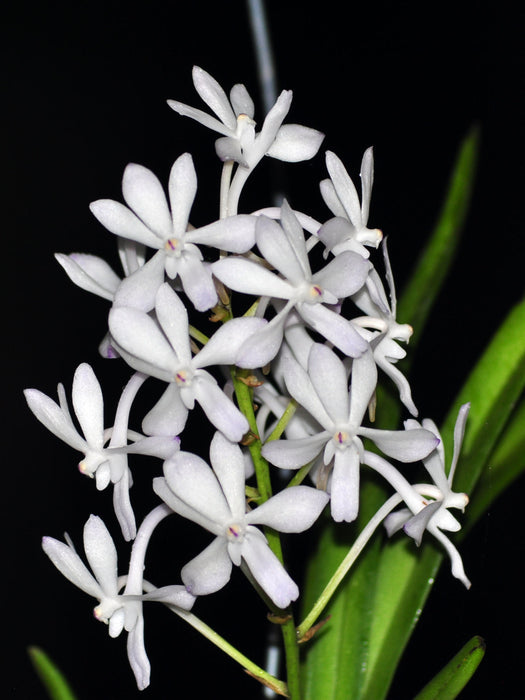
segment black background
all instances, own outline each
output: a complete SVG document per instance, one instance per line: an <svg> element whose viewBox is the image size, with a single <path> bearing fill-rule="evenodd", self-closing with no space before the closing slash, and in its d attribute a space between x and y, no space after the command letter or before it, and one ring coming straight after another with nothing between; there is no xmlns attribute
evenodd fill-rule
<svg viewBox="0 0 525 700"><path fill-rule="evenodd" d="M98 493L75 469L76 456L35 421L25 406L20 390L30 385L54 396L58 380L70 388L73 371L82 360L92 363L109 396L128 378L122 363L103 363L96 351L105 329L108 304L73 286L53 259L53 252L94 252L116 264L115 240L91 217L87 203L101 197L119 198L123 167L132 160L151 168L165 183L173 160L187 149L194 155L200 187L192 217L197 225L217 216L219 165L213 154L214 134L167 108L167 97L201 107L190 80L193 63L209 71L228 90L236 81L245 83L261 109L245 3L227 3L160 3L18 4L3 11L4 89L3 167L4 313L4 443L3 538L4 556L3 635L10 648L1 679L9 697L24 699L45 697L24 653L28 643L44 646L70 676L81 700L138 697L126 659L124 639L111 640L91 616L92 601L60 577L39 549L42 533L60 537L66 529L80 547L82 526L91 511L111 518L110 492ZM389 235L389 249L399 289L435 220L458 143L475 122L481 126L482 146L474 199L457 258L419 349L414 368L414 396L423 413L440 421L465 375L506 312L522 296L524 255L523 192L524 81L523 18L510 1L479 7L477 3L369 2L353 6L328 0L323 3L267 3L280 87L295 90L289 121L318 128L327 134L322 148L336 151L356 177L364 148L375 146L376 177L370 222ZM520 569L523 556L522 478L500 499L462 545L465 565L474 586L468 593L444 567L392 688L391 699L409 699L473 633L487 641L487 657L462 697L523 697L521 633L525 620ZM184 685L186 696L215 694L224 683L229 697L259 697L256 683L174 617L152 605L146 612L146 642L153 669L151 686L143 696L162 699L176 695ZM197 613L261 660L264 608L253 598L253 619L243 600L248 590L237 571L231 586L199 604ZM149 554L155 582L178 582L178 570L208 539L193 527L182 534L169 522L160 527ZM327 214L318 194L318 181L326 176L321 156L299 165L283 164L284 186L292 206L321 219ZM265 165L249 184L242 204L246 211L270 203L270 172ZM134 493L149 493L150 467L146 461L137 475ZM147 495L143 508L156 501Z"/></svg>

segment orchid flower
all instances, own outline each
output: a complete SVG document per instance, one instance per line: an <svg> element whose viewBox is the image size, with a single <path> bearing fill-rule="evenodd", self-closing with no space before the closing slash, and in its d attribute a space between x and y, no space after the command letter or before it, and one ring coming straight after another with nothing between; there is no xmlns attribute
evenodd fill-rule
<svg viewBox="0 0 525 700"><path fill-rule="evenodd" d="M424 419L421 424L412 418L404 422L408 432L418 430L422 427L435 435L440 441L434 450L422 460L424 465L432 479L433 484L418 484L413 487L417 494L421 494L419 498L405 499L408 508L392 513L386 518L384 524L389 537L401 528L420 545L425 530L431 533L445 548L451 560L453 575L462 581L468 589L471 584L465 574L460 554L441 530L456 532L462 527L455 517L449 512L449 508L457 508L463 512L469 500L465 493L457 493L452 490L452 483L460 452L470 405L467 403L460 407L454 430L454 448L450 469L447 477L445 470L445 456L440 434L434 422L429 419Z"/></svg>
<svg viewBox="0 0 525 700"><path fill-rule="evenodd" d="M368 347L350 321L331 309L330 306L358 291L365 282L371 264L355 252L344 252L313 275L307 254L303 230L288 204L284 202L281 208L281 226L275 221L263 216L258 217L256 228L256 239L257 245L265 260L281 274L276 274L254 261L239 257L230 257L220 260L212 265L213 274L228 287L240 292L286 300L285 304L267 326L245 344L238 358L238 364L242 367L264 366L275 357L281 345L286 320L290 311L295 309L303 321L333 343L346 354L353 357L361 355Z"/></svg>
<svg viewBox="0 0 525 700"><path fill-rule="evenodd" d="M129 208L113 200L106 199L94 201L90 206L92 212L107 229L116 235L136 241L159 251L150 267L150 273L156 281L160 270L165 270L169 278L179 278L183 288L197 310L204 311L217 304L218 299L209 268L203 261L203 256L197 245L205 245L230 252L241 253L248 251L254 244L254 217L243 215L225 218L197 229L188 230L188 219L197 189L197 179L191 155L186 153L178 158L172 166L168 186L171 211L161 184L157 178L148 168L135 164L129 164L125 169L122 186L124 198Z"/></svg>
<svg viewBox="0 0 525 700"><path fill-rule="evenodd" d="M322 197L335 216L322 226L318 233L318 237L322 240L328 250L337 255L344 251L355 251L368 259L369 254L364 246L373 246L377 248L382 238L381 230L367 228L374 172L373 157L373 148L368 148L364 153L361 166L361 177L362 199L360 204L356 189L341 160L332 152L328 151L326 155L326 165L331 179L323 180L320 184Z"/></svg>
<svg viewBox="0 0 525 700"><path fill-rule="evenodd" d="M370 350L353 360L350 392L348 388L347 372L343 363L334 352L324 345L316 343L311 348L307 371L297 362L290 358L287 364L285 379L289 393L318 421L323 430L314 435L298 439L273 441L263 445L262 454L271 463L281 468L296 469L312 461L324 450L323 461L325 466L333 464L330 489L332 518L337 521L352 521L357 517L359 502L359 465L363 462L364 450L361 438L368 438L387 455L403 462L413 462L427 456L437 445L439 439L427 430L421 429L413 431L391 431L363 427L362 422L377 383L377 369Z"/></svg>
<svg viewBox="0 0 525 700"><path fill-rule="evenodd" d="M92 514L84 526L84 549L92 574L70 542L66 544L50 537L43 537L42 547L57 569L70 581L83 591L99 601L94 610L96 619L108 625L111 638L118 637L124 628L128 633L128 657L136 678L139 689L144 689L149 684L150 666L144 647L144 624L142 610L142 600L158 601L185 610L191 609L195 599L182 585L168 586L143 595L128 595L118 593L127 577L118 578L117 552L111 536L102 520Z"/></svg>
<svg viewBox="0 0 525 700"><path fill-rule="evenodd" d="M239 349L252 334L260 331L266 323L262 318L242 318L232 319L218 329L203 348L192 358L187 311L178 296L166 282L157 292L155 308L158 324L147 314L139 309L123 307L113 308L109 316L110 331L120 353L132 368L169 383L161 399L143 420L143 429L147 434L164 435L180 434L185 426L189 410L194 409L195 400L200 404L212 424L234 441L240 441L249 428L245 417L221 389L214 378L202 368L211 365L229 365L235 363Z"/></svg>
<svg viewBox="0 0 525 700"><path fill-rule="evenodd" d="M270 548L264 535L255 525L265 525L281 532L291 533L301 532L311 527L328 501L327 493L305 486L289 487L253 510L246 512L244 458L240 448L217 431L210 444L210 459L212 468L199 456L182 451L164 464L164 478L154 479L154 490L171 509L184 517L197 523L215 535L215 539L204 551L183 567L181 577L189 592L195 595L205 595L221 589L230 579L233 565L239 566L243 561L256 582L277 607L285 608L299 596L299 589Z"/></svg>
<svg viewBox="0 0 525 700"><path fill-rule="evenodd" d="M237 83L232 89L229 100L223 89L214 78L201 68L195 65L192 72L193 82L196 90L202 99L218 118L213 117L207 113L174 100L168 100L168 105L177 113L191 118L223 136L216 141L215 147L217 154L222 161L233 160L243 167L252 170L264 155L291 162L295 162L310 159L316 154L324 137L322 133L310 128L293 124L281 126L289 110L292 98L292 91L283 91L268 114L259 133L255 134L254 104L245 86Z"/></svg>
<svg viewBox="0 0 525 700"><path fill-rule="evenodd" d="M389 303L380 277L375 268L371 269L365 284L351 299L358 307L368 315L352 319L354 323L363 329L363 336L370 342L376 364L384 371L397 386L401 400L413 416L418 416L418 411L412 398L410 384L404 375L394 364L406 356L406 351L398 345L397 341L408 343L413 331L412 327L408 324L401 324L396 321L397 303L394 281L385 238L382 243L387 281L391 298ZM368 332L364 329L373 329Z"/></svg>

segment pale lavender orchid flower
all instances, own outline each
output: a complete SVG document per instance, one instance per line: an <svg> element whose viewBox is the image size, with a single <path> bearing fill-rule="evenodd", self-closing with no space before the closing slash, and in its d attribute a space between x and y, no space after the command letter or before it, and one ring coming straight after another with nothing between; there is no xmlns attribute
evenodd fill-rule
<svg viewBox="0 0 525 700"><path fill-rule="evenodd" d="M245 464L242 450L218 431L210 444L210 459L212 468L199 456L185 452L180 452L164 464L165 478L154 479L154 490L173 511L205 528L216 536L210 545L200 554L183 567L181 577L189 592L195 595L211 594L224 587L230 579L233 565L245 565L259 586L278 608L285 608L299 596L299 589L270 548L264 535L255 525L268 526L280 532L293 533L302 532L312 526L328 501L327 494L311 487L297 486L285 489L253 510L247 511L245 493Z"/></svg>
<svg viewBox="0 0 525 700"><path fill-rule="evenodd" d="M330 341L348 356L359 356L368 348L368 344L350 322L330 307L359 290L366 280L371 264L361 256L352 252L344 252L316 273L311 272L303 231L288 203L284 202L281 208L281 226L275 221L264 216L259 217L256 226L256 243L263 257L279 274L272 272L255 261L239 257L230 257L220 260L212 265L213 274L228 287L243 293L266 296L286 302L265 329L249 340L243 348L238 358L238 364L242 367L255 367L264 366L275 357L281 345L286 321L291 310L295 309L303 321Z"/></svg>
<svg viewBox="0 0 525 700"><path fill-rule="evenodd" d="M98 600L98 604L93 611L96 619L108 625L110 637L115 638L125 629L128 633L127 649L130 663L140 691L149 685L150 665L144 646L144 623L142 609L142 601L156 601L185 610L190 610L195 600L182 584L156 589L142 596L142 566L139 572L139 593L133 594L119 593L129 577L118 577L117 549L104 523L99 517L91 515L84 527L84 549L91 571L87 567L69 540L67 544L50 537L43 537L42 546L45 552L57 569L70 581L84 592ZM160 513L163 517L168 513Z"/></svg>
<svg viewBox="0 0 525 700"><path fill-rule="evenodd" d="M215 144L217 154L222 161L232 160L251 171L265 155L289 162L296 162L312 158L317 152L324 137L322 133L314 129L294 124L282 125L291 105L292 91L282 91L275 104L268 114L259 133L255 133L254 104L245 86L237 83L230 92L230 99L216 80L200 67L194 66L192 73L195 88L201 98L217 117L174 100L168 100L168 105L179 114L193 119L223 136Z"/></svg>
<svg viewBox="0 0 525 700"><path fill-rule="evenodd" d="M259 333L266 324L265 320L257 318L235 318L221 326L199 352L193 356L191 351L187 310L177 295L166 282L158 290L155 309L158 322L139 309L123 307L112 308L109 317L110 331L119 352L129 365L139 371L169 383L162 397L145 418L142 425L147 434L164 435L179 434L185 426L189 410L194 409L195 400L200 404L212 424L234 441L240 441L249 428L247 420L244 416L218 385L214 377L202 368L212 365L230 365L235 363L239 349L252 334Z"/></svg>
<svg viewBox="0 0 525 700"><path fill-rule="evenodd" d="M471 583L465 574L460 554L442 531L456 532L460 530L461 525L448 509L455 508L463 512L469 500L467 494L452 491L452 484L460 452L470 405L468 402L459 409L454 431L454 449L448 477L445 470L445 457L443 445L441 440L434 450L422 460L425 467L432 479L433 484L417 484L413 486L416 496L404 499L408 507L390 514L385 520L384 524L389 536L402 528L406 534L413 538L419 547L425 530L431 533L444 547L451 561L453 575L464 583L465 587L470 588ZM439 430L432 420L424 419L421 424L412 418L404 422L408 432L418 430L422 427L440 438Z"/></svg>
<svg viewBox="0 0 525 700"><path fill-rule="evenodd" d="M361 438L369 438L383 453L402 462L413 462L427 456L436 446L439 439L427 430L405 431L380 430L361 426L377 382L377 369L370 350L352 361L351 387L349 392L346 367L333 351L324 345L316 343L311 348L307 371L297 362L290 357L287 361L285 380L290 395L311 414L324 429L316 434L298 439L273 441L262 446L262 454L271 463L281 468L296 469L314 460L323 451L324 466L333 465L330 478L331 510L334 520L351 522L357 517L359 504L359 468L364 458L364 448Z"/></svg>
<svg viewBox="0 0 525 700"><path fill-rule="evenodd" d="M149 169L136 164L130 164L125 169L122 186L124 198L129 208L118 202L107 199L97 200L90 205L91 211L106 228L116 235L136 241L159 251L146 269L153 278L153 283L145 279L140 284L155 288L159 277L159 270L164 272L172 279L179 278L184 290L198 311L205 311L217 304L218 298L209 267L204 263L202 253L197 246L204 245L234 253L244 253L253 246L255 219L248 215L243 215L228 217L196 229L188 228L189 214L197 191L197 179L191 155L186 152L176 160L172 167L169 180L169 206L161 183Z"/></svg>

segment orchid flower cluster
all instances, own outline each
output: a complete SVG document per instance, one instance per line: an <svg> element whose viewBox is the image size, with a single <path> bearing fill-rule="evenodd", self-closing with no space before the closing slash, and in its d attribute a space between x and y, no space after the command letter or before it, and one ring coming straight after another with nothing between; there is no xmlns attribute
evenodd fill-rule
<svg viewBox="0 0 525 700"><path fill-rule="evenodd" d="M438 430L430 419L419 421L409 382L397 366L413 328L396 319L396 293L385 240L380 230L368 226L374 167L372 148L365 151L361 165L361 198L341 159L331 151L326 153L327 178L320 183L320 193L329 213L323 223L287 203L239 214L240 196L250 175L265 156L293 163L310 159L319 151L324 135L314 129L285 122L292 100L291 90L282 92L257 132L253 102L244 85L235 85L228 96L210 74L195 66L192 81L209 112L170 100L168 106L219 134L214 147L222 164L219 219L196 228L189 221L197 190L197 175L191 155L185 152L173 162L166 191L152 171L136 163L126 166L121 184L125 204L105 198L91 203L91 212L117 239L123 277L118 276L104 259L89 254L57 254L56 258L74 284L111 302L107 334L99 346L104 358L120 358L132 372L120 397L112 427L105 427L103 391L91 365L81 363L73 377L71 411L63 385L58 386L58 402L33 388L25 391L29 408L50 431L82 455L78 470L95 480L99 491L112 486L115 514L125 541L133 543L127 568L117 560L117 547L101 518L91 514L84 527L85 564L70 539L43 538L43 550L64 576L98 601L94 616L108 624L112 638L127 630L129 660L140 690L150 683L150 667L144 644L143 604L155 600L189 621L200 596L213 594L228 584L234 566L240 567L274 613L288 609L301 592L283 562L278 533L300 533L309 529L324 511L343 527L358 516L361 472L369 468L381 476L392 493L380 515L389 536L401 529L419 545L426 530L440 542L450 557L453 575L469 587L460 556L447 534L461 528L451 509L464 510L468 496L453 491L452 482L469 407L463 406L457 419L452 463L448 471ZM147 547L157 525L172 513L194 522L214 535L209 545L182 568L179 582L157 587L144 577ZM132 455L147 455L159 464L152 488L160 501L138 526L132 502ZM373 428L377 385L383 374L410 416L401 431ZM185 431L196 427L192 413L197 403L214 430L207 454L197 455L185 449ZM142 385L152 378L159 380L158 400L147 411L140 426L130 426L130 411ZM413 462L425 466L429 483L412 483ZM371 260L379 254L379 270Z"/></svg>

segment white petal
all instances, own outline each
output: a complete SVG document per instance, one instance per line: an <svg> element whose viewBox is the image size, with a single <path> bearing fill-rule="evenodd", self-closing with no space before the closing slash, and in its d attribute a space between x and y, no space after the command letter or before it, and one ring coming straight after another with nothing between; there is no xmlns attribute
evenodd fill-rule
<svg viewBox="0 0 525 700"><path fill-rule="evenodd" d="M144 646L144 621L141 614L133 628L128 634L127 647L128 659L136 679L138 690L144 690L150 684L150 664Z"/></svg>
<svg viewBox="0 0 525 700"><path fill-rule="evenodd" d="M309 325L337 347L348 357L359 357L369 348L368 344L359 334L349 320L321 304L315 304L299 303L296 307L298 312Z"/></svg>
<svg viewBox="0 0 525 700"><path fill-rule="evenodd" d="M175 383L170 383L155 406L147 413L142 422L142 429L147 435L164 436L170 436L179 435L183 430L187 420L188 410L182 401L179 388Z"/></svg>
<svg viewBox="0 0 525 700"><path fill-rule="evenodd" d="M89 364L83 362L75 372L72 390L72 400L75 412L85 437L90 447L96 449L103 449L104 415L104 408L102 390L93 370Z"/></svg>
<svg viewBox="0 0 525 700"><path fill-rule="evenodd" d="M153 479L153 490L173 512L199 525L213 534L218 536L223 534L225 528L221 525L218 525L212 520L190 506L184 501L174 494L168 485L166 479L161 477L157 477ZM164 469L169 468L169 460L165 465Z"/></svg>
<svg viewBox="0 0 525 700"><path fill-rule="evenodd" d="M51 432L76 450L83 452L88 450L86 442L79 434L73 425L68 415L64 413L60 406L50 398L38 390L34 389L25 389L24 395L30 409L39 421Z"/></svg>
<svg viewBox="0 0 525 700"><path fill-rule="evenodd" d="M246 523L266 525L280 532L293 533L302 532L311 527L322 511L329 499L328 495L324 492L308 486L293 486L278 493L249 513L246 517Z"/></svg>
<svg viewBox="0 0 525 700"><path fill-rule="evenodd" d="M118 593L118 588L117 581L118 577L117 554L113 540L103 521L97 516L91 515L84 527L84 547L87 559L95 576L106 596L111 597L115 597Z"/></svg>
<svg viewBox="0 0 525 700"><path fill-rule="evenodd" d="M306 275L311 276L303 236L303 255L299 258L293 245L279 224L272 219L261 215L257 221L255 232L258 247L264 259L296 287L305 281ZM309 268L305 271L304 264Z"/></svg>
<svg viewBox="0 0 525 700"><path fill-rule="evenodd" d="M324 138L324 134L312 128L294 124L282 125L279 130L274 141L267 152L267 155L288 162L298 162L310 159L317 153Z"/></svg>
<svg viewBox="0 0 525 700"><path fill-rule="evenodd" d="M261 332L267 324L266 320L254 317L243 317L232 319L223 325L214 333L206 344L194 357L193 366L199 368L212 365L227 365L234 364L238 353L242 345L255 333L259 339Z"/></svg>
<svg viewBox="0 0 525 700"><path fill-rule="evenodd" d="M243 258L228 257L211 264L213 274L231 289L241 292L258 296L265 295L285 299L289 299L293 292L291 285L257 263Z"/></svg>
<svg viewBox="0 0 525 700"><path fill-rule="evenodd" d="M289 469L297 469L307 464L317 457L330 437L328 433L324 432L310 437L287 440L277 440L266 443L262 449L262 454L270 463L282 468Z"/></svg>
<svg viewBox="0 0 525 700"><path fill-rule="evenodd" d="M337 522L353 522L358 515L359 501L360 462L358 453L356 448L352 445L348 449L336 452L330 487L331 499L331 512L333 519Z"/></svg>
<svg viewBox="0 0 525 700"><path fill-rule="evenodd" d="M357 253L348 251L344 251L331 261L321 270L312 277L313 281L319 282L322 288L330 291L339 299L345 298L357 292L364 284L368 275L371 265L365 258Z"/></svg>
<svg viewBox="0 0 525 700"><path fill-rule="evenodd" d="M198 456L188 452L180 451L164 464L164 471L167 483L174 494L194 510L202 514L207 518L220 525L227 522L231 517L230 510L217 478L212 470L204 460Z"/></svg>
<svg viewBox="0 0 525 700"><path fill-rule="evenodd" d="M361 424L377 384L377 368L371 351L366 351L361 357L354 359L352 364L351 387L351 401L349 417L349 422L356 430Z"/></svg>
<svg viewBox="0 0 525 700"><path fill-rule="evenodd" d="M362 222L361 208L358 195L354 185L343 164L339 158L332 152L328 151L326 154L326 165L334 186L336 192L349 218L356 228L361 228Z"/></svg>
<svg viewBox="0 0 525 700"><path fill-rule="evenodd" d="M236 118L225 92L216 80L209 74L198 66L193 66L192 75L195 88L202 99L228 128L235 130L236 126Z"/></svg>
<svg viewBox="0 0 525 700"><path fill-rule="evenodd" d="M224 218L206 226L201 227L187 233L185 239L190 242L210 246L222 250L234 253L245 253L253 247L255 242L255 227L257 219L250 215L238 215Z"/></svg>
<svg viewBox="0 0 525 700"><path fill-rule="evenodd" d="M172 222L171 233L177 237L184 236L187 226L191 208L197 191L197 178L191 155L188 152L180 156L174 163L171 169L169 180L169 194L172 216Z"/></svg>
<svg viewBox="0 0 525 700"><path fill-rule="evenodd" d="M348 380L345 366L333 351L325 345L316 343L312 346L309 357L308 368L312 384L327 413L335 423L347 423L349 414L349 403Z"/></svg>
<svg viewBox="0 0 525 700"><path fill-rule="evenodd" d="M165 255L164 251L159 250L150 260L121 282L115 294L114 301L114 306L126 306L135 308L148 312L154 308L156 294L160 286L164 281Z"/></svg>
<svg viewBox="0 0 525 700"><path fill-rule="evenodd" d="M231 135L232 130L226 126L220 121L203 111L174 100L167 100L168 105L179 114L183 116L187 116L191 118L214 131L226 135L224 136Z"/></svg>
<svg viewBox="0 0 525 700"><path fill-rule="evenodd" d="M228 440L220 432L216 432L210 444L210 460L214 471L218 479L234 520L244 518L245 510L245 463L243 453L238 445Z"/></svg>
<svg viewBox="0 0 525 700"><path fill-rule="evenodd" d="M151 170L135 163L131 163L125 168L122 185L123 196L128 205L146 225L153 232L160 238L165 240L169 238L172 232L172 221L165 194L161 183Z"/></svg>
<svg viewBox="0 0 525 700"><path fill-rule="evenodd" d="M299 589L269 547L261 533L254 528L250 528L242 548L242 556L256 581L275 604L280 608L285 608L299 596Z"/></svg>
<svg viewBox="0 0 525 700"><path fill-rule="evenodd" d="M184 586L180 585L172 585L158 588L143 596L144 600L156 601L185 610L190 610L195 602L196 598L188 592Z"/></svg>
<svg viewBox="0 0 525 700"><path fill-rule="evenodd" d="M190 346L188 314L186 309L180 298L168 283L164 283L158 290L156 298L155 310L160 324L178 358L179 362L183 365L189 365L192 359Z"/></svg>
<svg viewBox="0 0 525 700"><path fill-rule="evenodd" d="M168 381L173 377L179 364L178 359L173 349L153 319L145 313L137 309L122 307L112 308L109 317L109 323L110 331L118 345L131 354L159 369L155 376Z"/></svg>
<svg viewBox="0 0 525 700"><path fill-rule="evenodd" d="M192 251L185 250L178 262L178 271L184 291L190 299L195 307L199 311L205 311L216 305L218 300L217 293L212 278L210 266L205 265Z"/></svg>
<svg viewBox="0 0 525 700"><path fill-rule="evenodd" d="M367 225L369 214L369 209L372 190L374 177L374 170L373 147L369 147L365 152L362 159L360 175L361 177L362 201L362 219L363 225Z"/></svg>
<svg viewBox="0 0 525 700"><path fill-rule="evenodd" d="M162 239L157 234L153 232L127 207L116 201L108 199L101 199L91 203L89 208L96 218L111 232L119 236L133 240L153 248L159 248L162 244Z"/></svg>
<svg viewBox="0 0 525 700"><path fill-rule="evenodd" d="M284 326L289 306L288 304L285 308L266 325L260 329L245 341L239 350L234 363L239 367L251 369L259 367L263 367L275 358L282 344L283 338Z"/></svg>
<svg viewBox="0 0 525 700"><path fill-rule="evenodd" d="M231 577L232 562L227 552L227 542L225 538L217 537L209 546L182 568L181 575L182 580L188 592L195 596L213 593L224 587Z"/></svg>
<svg viewBox="0 0 525 700"><path fill-rule="evenodd" d="M244 114L253 119L254 115L254 103L247 90L243 84L235 84L230 91L230 100L237 118L240 114Z"/></svg>
<svg viewBox="0 0 525 700"><path fill-rule="evenodd" d="M429 431L422 429L403 431L399 431L379 430L367 428L361 428L357 433L372 440L384 454L405 463L414 462L424 458L435 449L439 441L439 439Z"/></svg>
<svg viewBox="0 0 525 700"><path fill-rule="evenodd" d="M89 571L76 552L69 546L51 537L44 537L42 541L42 546L45 552L55 566L65 577L79 588L96 599L101 600L104 594L99 584Z"/></svg>
<svg viewBox="0 0 525 700"><path fill-rule="evenodd" d="M214 381L210 381L202 376L196 381L194 380L195 390L195 399L201 405L209 421L230 440L238 443L249 430L249 424L245 417Z"/></svg>
<svg viewBox="0 0 525 700"><path fill-rule="evenodd" d="M78 253L67 255L58 253L54 255L56 259L66 272L68 276L76 285L85 290L111 301L117 288L121 281L106 261L96 256Z"/></svg>
<svg viewBox="0 0 525 700"><path fill-rule="evenodd" d="M334 427L332 419L326 410L317 394L310 378L305 369L294 360L290 358L283 362L283 373L286 386L292 397L312 415L326 430L330 430Z"/></svg>

